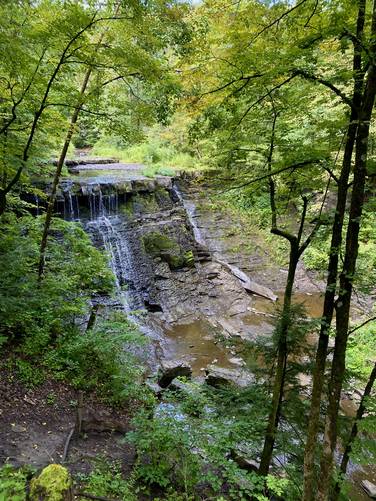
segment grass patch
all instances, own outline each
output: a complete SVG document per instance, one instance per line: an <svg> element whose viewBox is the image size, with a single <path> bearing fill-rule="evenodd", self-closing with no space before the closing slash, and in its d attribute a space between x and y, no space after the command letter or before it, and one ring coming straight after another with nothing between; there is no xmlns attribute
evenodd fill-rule
<svg viewBox="0 0 376 501"><path fill-rule="evenodd" d="M146 166L143 174L149 177L154 177L156 174L172 176L176 170L190 170L190 171L203 169L204 167L198 160L189 154L178 150L167 142L157 138L150 138L141 143L129 146L123 146L113 138L103 137L93 147L92 152L93 156L111 157L115 158L124 163L139 163Z"/></svg>

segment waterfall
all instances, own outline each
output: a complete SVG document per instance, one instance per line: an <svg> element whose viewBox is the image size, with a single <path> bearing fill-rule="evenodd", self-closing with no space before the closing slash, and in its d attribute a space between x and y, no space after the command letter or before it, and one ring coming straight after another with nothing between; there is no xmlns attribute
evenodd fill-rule
<svg viewBox="0 0 376 501"><path fill-rule="evenodd" d="M126 219L119 214L118 209L118 195L116 191L109 193L103 193L100 185L96 185L92 190L90 186L87 194L88 195L90 218L84 225L87 232L92 236L93 240L97 242L104 247L109 257L109 264L115 277L117 296L124 310L128 312L138 309L144 309L144 302L141 294L136 290L135 283L135 268L129 243L129 232Z"/></svg>
<svg viewBox="0 0 376 501"><path fill-rule="evenodd" d="M110 193L103 193L100 185L95 185L86 187L86 191L89 201L90 219L93 220L101 216L110 215L114 215L118 214L118 208L119 204L118 199L118 194L116 190Z"/></svg>
<svg viewBox="0 0 376 501"><path fill-rule="evenodd" d="M35 199L36 212L36 216L39 216L40 214L39 198L38 195L34 195Z"/></svg>
<svg viewBox="0 0 376 501"><path fill-rule="evenodd" d="M77 194L72 193L69 189L63 192L64 199L63 202L63 207L64 219L71 221L80 221L80 217L79 204Z"/></svg>
<svg viewBox="0 0 376 501"><path fill-rule="evenodd" d="M86 224L86 228L89 233L99 236L109 257L109 264L115 278L115 281L117 296L125 311L128 312L131 310L129 299L126 289L123 287L127 285L128 274L127 272L130 268L129 254L126 246L122 245L124 242L116 228L116 224L113 225L112 216L101 215Z"/></svg>
<svg viewBox="0 0 376 501"><path fill-rule="evenodd" d="M190 223L193 231L194 237L197 243L205 247L206 246L205 241L198 226L196 222L196 207L194 203L184 198L179 188L176 183L174 183L172 189L173 192L186 211Z"/></svg>

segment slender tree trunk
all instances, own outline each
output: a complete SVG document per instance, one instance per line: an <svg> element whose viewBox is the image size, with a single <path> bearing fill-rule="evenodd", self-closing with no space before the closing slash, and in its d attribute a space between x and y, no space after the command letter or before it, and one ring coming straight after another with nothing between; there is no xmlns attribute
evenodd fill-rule
<svg viewBox="0 0 376 501"><path fill-rule="evenodd" d="M285 384L287 359L288 357L288 345L287 341L291 318L291 306L296 270L300 257L308 246L318 228L318 224L313 230L301 246L308 202L307 197L303 197L303 207L297 236L278 228L277 219L277 209L275 199L275 184L272 175L269 175L269 190L271 214L271 232L288 240L290 245L288 276L285 289L284 300L279 327L277 347L277 365L274 378L272 400L261 458L259 473L263 475L267 475L271 464L275 440L280 418ZM272 174L272 162L274 147L276 123L279 114L276 109L274 101L271 95L271 102L274 113L269 151L267 159L268 173Z"/></svg>
<svg viewBox="0 0 376 501"><path fill-rule="evenodd" d="M343 163L338 185L336 210L333 223L331 245L328 266L328 271L321 324L313 374L311 401L304 460L304 488L303 501L313 501L314 497L315 470L314 466L317 437L320 421L320 408L322 391L325 377L325 370L329 337L329 331L333 318L338 270L339 253L342 241L342 234L348 189L348 181L351 168L351 161L357 125L351 121L348 130Z"/></svg>
<svg viewBox="0 0 376 501"><path fill-rule="evenodd" d="M348 189L348 182L351 169L351 164L357 129L357 109L361 103L364 74L361 69L362 65L362 50L361 43L364 28L366 0L359 0L359 5L357 21L357 36L354 45L354 56L353 60L354 80L353 102L354 106L351 112L346 141L341 173L339 177L336 210L333 223L331 245L328 266L328 271L322 318L313 376L310 412L309 416L304 459L304 482L303 501L313 501L315 494L315 456L320 419L320 412L321 398L325 376L325 370L329 337L329 330L332 322L335 304L335 298L338 270L339 253L342 241L342 234Z"/></svg>
<svg viewBox="0 0 376 501"><path fill-rule="evenodd" d="M288 353L287 336L290 324L290 314L293 288L296 270L299 259L298 244L298 239L290 243L290 252L288 276L285 291L283 307L279 329L279 336L277 350L278 354L276 372L274 378L272 402L264 443L259 470L260 474L264 475L268 474L272 458L276 434L280 418L285 382L287 357Z"/></svg>
<svg viewBox="0 0 376 501"><path fill-rule="evenodd" d="M358 432L358 424L363 417L366 407L366 399L370 396L374 383L376 379L376 363L375 363L362 396L350 434L343 454L340 469L342 479L346 474L348 464L353 444L357 436ZM333 495L331 497L331 501L337 501L341 490L341 481L337 481L335 486Z"/></svg>
<svg viewBox="0 0 376 501"><path fill-rule="evenodd" d="M16 186L20 179L24 168L28 161L30 152L39 123L40 120L47 106L49 94L59 73L62 66L66 61L67 54L73 43L88 29L94 24L95 20L94 17L89 24L78 32L69 40L61 54L59 59L48 81L39 107L34 114L34 116L26 143L20 161L20 165L13 177L9 182L6 187L3 187L0 191L0 217L6 209L6 198L8 193Z"/></svg>
<svg viewBox="0 0 376 501"><path fill-rule="evenodd" d="M360 116L356 140L356 151L354 171L354 179L346 241L346 249L343 268L340 278L340 289L336 307L336 332L335 345L329 387L329 400L325 430L324 443L320 466L320 477L318 497L319 501L327 501L333 464L333 457L337 440L337 420L342 387L345 369L345 362L354 274L356 270L356 264L358 253L360 224L361 220L364 200L370 122L376 94L376 70L375 63L371 60ZM374 39L376 32L376 0L373 4L372 26L370 52L374 58L376 54L376 43Z"/></svg>
<svg viewBox="0 0 376 501"><path fill-rule="evenodd" d="M72 115L68 131L66 137L57 165L53 181L51 192L49 199L48 204L40 247L40 253L38 269L38 280L40 281L43 276L45 265L45 256L49 231L53 214L55 204L57 188L60 181L61 174L67 153L75 128L83 102L84 95L88 85L92 71L92 67L89 67L86 72L81 88L78 103Z"/></svg>
<svg viewBox="0 0 376 501"><path fill-rule="evenodd" d="M72 115L69 128L67 134L57 165L54 177L51 193L49 199L45 221L40 248L40 254L38 268L38 281L41 281L44 273L45 265L45 257L49 230L51 224L56 197L56 193L65 159L84 100L84 96L92 73L92 66L89 66L85 74L81 88L77 105ZM106 32L103 32L100 36L96 46L99 48L102 42ZM117 2L114 13L115 17L119 11L121 3Z"/></svg>
<svg viewBox="0 0 376 501"><path fill-rule="evenodd" d="M87 332L93 329L95 325L97 317L99 306L97 303L96 305L92 306L92 307L88 321L86 328L86 332Z"/></svg>

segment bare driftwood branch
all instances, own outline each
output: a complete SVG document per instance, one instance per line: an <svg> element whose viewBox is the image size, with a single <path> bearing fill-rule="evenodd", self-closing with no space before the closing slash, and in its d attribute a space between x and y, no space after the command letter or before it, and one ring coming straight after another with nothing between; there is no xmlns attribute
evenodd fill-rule
<svg viewBox="0 0 376 501"><path fill-rule="evenodd" d="M65 442L63 454L61 459L61 463L64 463L66 460L68 454L70 443L75 431L76 426L73 426L69 432L67 436L66 442Z"/></svg>

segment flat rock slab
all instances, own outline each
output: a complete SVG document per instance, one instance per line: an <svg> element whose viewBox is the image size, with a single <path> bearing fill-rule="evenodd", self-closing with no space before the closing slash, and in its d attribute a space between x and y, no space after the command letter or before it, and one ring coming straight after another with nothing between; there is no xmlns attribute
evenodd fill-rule
<svg viewBox="0 0 376 501"><path fill-rule="evenodd" d="M218 367L213 365L209 365L205 371L206 375L205 382L209 385L215 387L228 386L232 385L242 387L246 387L254 382L254 376L248 372L243 370L237 369L231 369Z"/></svg>
<svg viewBox="0 0 376 501"><path fill-rule="evenodd" d="M258 472L259 470L260 463L257 461L253 459L248 458L244 453L243 451L236 449L232 449L230 455L230 456L237 464L240 468L251 472Z"/></svg>
<svg viewBox="0 0 376 501"><path fill-rule="evenodd" d="M221 260L217 260L217 262L228 269L240 282L242 286L246 291L266 298L272 301L275 301L279 298L273 292L272 290L253 281L249 278L247 274L235 266L225 262Z"/></svg>
<svg viewBox="0 0 376 501"><path fill-rule="evenodd" d="M374 484L371 482L367 480L363 480L361 483L361 485L363 489L368 495L370 498L375 499L376 499L376 484Z"/></svg>

